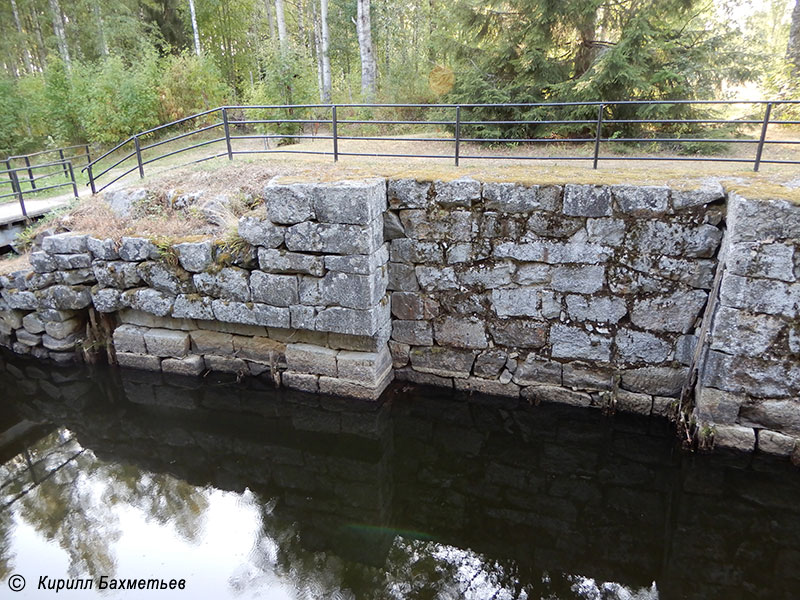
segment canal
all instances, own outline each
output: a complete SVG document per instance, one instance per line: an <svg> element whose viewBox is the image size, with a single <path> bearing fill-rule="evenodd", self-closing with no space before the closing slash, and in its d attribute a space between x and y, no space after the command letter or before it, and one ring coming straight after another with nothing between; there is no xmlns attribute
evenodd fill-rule
<svg viewBox="0 0 800 600"><path fill-rule="evenodd" d="M99 367L61 367L2 354L0 365L0 583L5 598L13 577L22 575L27 585L13 598L43 598L56 592L38 587L84 585L83 591L60 590L66 597L333 599L548 599L797 598L800 587L800 472L788 463L751 455L689 453L681 449L667 421L553 405L544 405L393 384L380 402L360 402L280 390L257 382L212 378L186 379ZM164 584L175 580L175 590L110 590L112 586Z"/></svg>

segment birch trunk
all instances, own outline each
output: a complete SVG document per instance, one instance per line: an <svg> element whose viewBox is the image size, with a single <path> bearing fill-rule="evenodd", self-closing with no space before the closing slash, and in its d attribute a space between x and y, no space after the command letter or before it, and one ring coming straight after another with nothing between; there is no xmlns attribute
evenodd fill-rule
<svg viewBox="0 0 800 600"><path fill-rule="evenodd" d="M57 41L59 52L63 61L67 69L71 69L71 61L66 36L63 15L58 0L49 0L54 31Z"/></svg>
<svg viewBox="0 0 800 600"><path fill-rule="evenodd" d="M792 72L795 76L800 76L800 0L796 0L795 6L792 13L789 38L787 49L786 57L791 66Z"/></svg>
<svg viewBox="0 0 800 600"><path fill-rule="evenodd" d="M278 34L281 54L285 56L288 49L288 43L283 0L275 0L276 17L278 28Z"/></svg>
<svg viewBox="0 0 800 600"><path fill-rule="evenodd" d="M331 70L329 52L329 41L330 39L328 25L328 0L320 0L321 18L321 54L322 76L322 100L325 104L331 102L332 93L331 92Z"/></svg>
<svg viewBox="0 0 800 600"><path fill-rule="evenodd" d="M32 72L31 56L25 39L25 35L20 22L19 14L16 3L16 0L11 0L12 11L17 31L19 35L19 42L23 47L22 53L26 71L28 73Z"/></svg>
<svg viewBox="0 0 800 600"><path fill-rule="evenodd" d="M364 102L369 103L374 101L376 93L376 68L374 52L372 42L370 12L370 0L357 0L357 30L361 62L361 84L362 98Z"/></svg>
<svg viewBox="0 0 800 600"><path fill-rule="evenodd" d="M265 4L270 34L270 41L274 48L274 43L276 36L275 24L272 9L271 0L265 0Z"/></svg>
<svg viewBox="0 0 800 600"><path fill-rule="evenodd" d="M190 11L194 42L195 52L197 56L201 56L201 50L195 10L194 0L189 0Z"/></svg>
<svg viewBox="0 0 800 600"><path fill-rule="evenodd" d="M104 30L104 24L97 0L92 3L92 9L98 28L100 51L103 56L108 56L109 53Z"/></svg>

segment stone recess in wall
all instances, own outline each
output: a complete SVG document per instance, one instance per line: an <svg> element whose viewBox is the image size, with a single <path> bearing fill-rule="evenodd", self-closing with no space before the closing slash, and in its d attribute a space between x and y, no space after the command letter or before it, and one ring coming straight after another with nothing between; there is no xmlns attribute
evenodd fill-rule
<svg viewBox="0 0 800 600"><path fill-rule="evenodd" d="M702 315L714 278L724 228L725 194L718 184L687 191L658 186L489 183L463 178L452 181L374 180L295 184L275 179L264 190L265 206L239 219L239 245L208 241L177 244L165 253L147 239L102 240L79 234L51 235L31 257L32 270L2 277L0 341L19 352L66 361L81 340L87 308L114 315L121 322L113 338L119 364L193 375L210 369L264 376L302 390L375 399L393 377L467 391L663 415L673 412L690 367ZM779 436L800 436L798 405L800 332L797 326L799 209L784 202L754 202L732 195L729 209L725 269L697 406L699 420L725 427L759 428L767 451L788 447ZM720 429L718 443L749 438L745 433Z"/></svg>

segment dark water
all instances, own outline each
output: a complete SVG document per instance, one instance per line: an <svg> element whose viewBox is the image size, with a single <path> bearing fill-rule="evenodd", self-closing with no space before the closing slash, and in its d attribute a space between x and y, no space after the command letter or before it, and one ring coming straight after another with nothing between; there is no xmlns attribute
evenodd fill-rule
<svg viewBox="0 0 800 600"><path fill-rule="evenodd" d="M606 417L590 410L540 406L395 386L383 404L320 398L246 383L232 384L214 380L164 381L148 374L57 367L5 357L0 363L0 504L0 598L54 598L55 591L36 590L40 578L135 578L186 579L184 591L60 591L56 597L195 598L504 599L800 598L800 471L785 463L742 456L696 456L681 452L667 423L622 416ZM25 576L28 587L14 595L7 588L12 573Z"/></svg>

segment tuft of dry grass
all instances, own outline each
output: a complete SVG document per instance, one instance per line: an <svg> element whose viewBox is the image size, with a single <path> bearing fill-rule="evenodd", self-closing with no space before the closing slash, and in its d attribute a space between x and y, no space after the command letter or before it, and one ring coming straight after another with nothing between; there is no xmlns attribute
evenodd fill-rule
<svg viewBox="0 0 800 600"><path fill-rule="evenodd" d="M30 268L30 265L27 253L22 255L10 254L0 257L0 275L10 273L16 271Z"/></svg>

